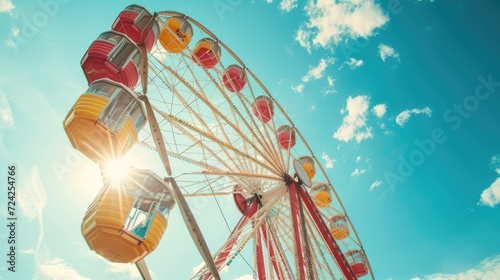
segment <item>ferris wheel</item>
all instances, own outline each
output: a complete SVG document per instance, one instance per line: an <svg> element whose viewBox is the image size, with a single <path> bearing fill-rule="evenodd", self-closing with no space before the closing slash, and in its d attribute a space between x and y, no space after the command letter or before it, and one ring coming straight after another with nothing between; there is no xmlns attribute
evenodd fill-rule
<svg viewBox="0 0 500 280"><path fill-rule="evenodd" d="M169 214L177 205L205 264L190 279L220 279L219 271L239 260L238 256L245 247L253 247L253 271L255 279L355 279L368 275L374 277L363 247L355 229L325 171L304 138L291 119L258 78L238 56L205 26L186 15L171 11L151 13L141 6L132 5L125 8L115 20L110 31L103 32L90 46L80 62L90 87L77 101L66 117L64 127L73 146L101 166L104 186L89 207L82 223L82 233L90 248L110 261L136 264L144 279L150 278L144 258L157 247L166 228ZM192 198L205 197L231 197L241 218L215 252L210 252L205 239L187 202ZM168 178L162 178L148 169L127 168L126 177L114 181L107 172L106 162L123 157L133 146L139 146L156 152Z"/></svg>

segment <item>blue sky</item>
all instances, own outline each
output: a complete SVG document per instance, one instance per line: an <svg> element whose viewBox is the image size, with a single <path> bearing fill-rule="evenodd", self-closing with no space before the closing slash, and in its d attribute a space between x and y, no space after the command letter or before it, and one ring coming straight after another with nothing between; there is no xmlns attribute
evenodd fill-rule
<svg viewBox="0 0 500 280"><path fill-rule="evenodd" d="M322 162L359 234L377 279L500 279L500 125L500 71L499 2L491 0L385 0L329 1L257 0L251 1L136 1L151 11L175 10L187 14L206 26L231 48L262 81L289 114L316 154L322 156ZM98 167L73 150L62 128L63 118L87 85L79 64L90 43L102 32L109 29L117 14L131 2L119 1L103 4L98 1L52 0L30 1L0 0L0 160L2 168L15 163L18 169L18 270L14 278L1 263L0 278L11 279L127 279L138 276L133 266L110 264L90 251L80 233L80 223L87 206L101 186ZM174 212L161 245L146 259L154 276L171 275L185 280L201 261L182 224L179 213ZM214 200L196 202L210 210L198 212L202 226L217 209ZM248 274L248 267L240 262L225 273L224 279L235 279ZM7 251L6 234L2 228L0 250ZM4 206L7 198L4 193L0 200Z"/></svg>

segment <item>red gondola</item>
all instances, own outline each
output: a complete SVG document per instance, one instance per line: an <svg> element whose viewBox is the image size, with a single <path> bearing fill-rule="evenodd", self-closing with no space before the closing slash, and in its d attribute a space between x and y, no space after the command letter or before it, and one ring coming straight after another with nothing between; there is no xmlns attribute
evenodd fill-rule
<svg viewBox="0 0 500 280"><path fill-rule="evenodd" d="M204 67L208 69L213 67L218 64L221 54L221 50L217 42L210 38L203 38L197 43L193 51L193 55L192 59L199 65Z"/></svg>
<svg viewBox="0 0 500 280"><path fill-rule="evenodd" d="M138 46L126 36L120 33L113 31L109 31L101 34L91 45L85 54L81 61L81 66L88 81L89 85L96 80L103 78L108 78L116 82L121 83L130 88L134 88L139 79L139 72L142 62L142 55Z"/></svg>
<svg viewBox="0 0 500 280"><path fill-rule="evenodd" d="M234 92L241 91L244 87L246 85L247 79L245 71L240 66L236 65L232 65L228 66L223 76L223 81L224 85L229 91Z"/></svg>
<svg viewBox="0 0 500 280"><path fill-rule="evenodd" d="M350 250L344 254L352 270L357 278L359 278L368 274L368 270L364 254L359 250Z"/></svg>
<svg viewBox="0 0 500 280"><path fill-rule="evenodd" d="M153 16L148 10L141 6L137 5L130 5L123 10L118 16L112 26L113 30L124 34L137 44L145 43L146 49L149 52L152 48L158 36L159 30L157 23L153 18Z"/></svg>
<svg viewBox="0 0 500 280"><path fill-rule="evenodd" d="M274 115L274 108L272 100L269 97L265 96L258 96L255 100L252 107L254 112L255 116L263 122L266 123L272 119Z"/></svg>
<svg viewBox="0 0 500 280"><path fill-rule="evenodd" d="M296 143L295 129L287 125L283 125L277 129L278 140L281 147L286 150L291 150L289 149L293 148Z"/></svg>

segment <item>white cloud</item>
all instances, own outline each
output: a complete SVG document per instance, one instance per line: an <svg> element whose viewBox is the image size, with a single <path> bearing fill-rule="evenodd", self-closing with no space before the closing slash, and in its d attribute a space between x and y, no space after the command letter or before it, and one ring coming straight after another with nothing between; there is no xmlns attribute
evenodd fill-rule
<svg viewBox="0 0 500 280"><path fill-rule="evenodd" d="M248 274L246 275L244 275L235 279L236 280L254 280L253 276Z"/></svg>
<svg viewBox="0 0 500 280"><path fill-rule="evenodd" d="M367 171L363 169L359 170L357 167L351 175L352 177L357 176L359 176L365 173Z"/></svg>
<svg viewBox="0 0 500 280"><path fill-rule="evenodd" d="M311 53L311 47L310 38L313 33L311 32L313 31L299 29L296 34L294 39L304 48L309 52L307 53Z"/></svg>
<svg viewBox="0 0 500 280"><path fill-rule="evenodd" d="M45 189L41 181L37 167L34 167L31 172L30 176L20 181L22 182L17 190L19 194L18 197L19 207L21 211L28 219L30 221L37 218L39 230L36 248L33 250L28 249L27 252L34 251L35 260L37 264L44 264L49 263L47 272L50 274L52 265L48 259L44 258L47 254L42 253L44 233L43 210L47 203L47 199ZM40 265L38 265L40 273L44 273Z"/></svg>
<svg viewBox="0 0 500 280"><path fill-rule="evenodd" d="M432 111L429 107L426 107L422 109L416 109L416 108L409 110L408 109L403 111L397 115L396 119L396 123L401 126L405 126L403 125L410 119L412 115L423 114L428 115L426 116L431 117Z"/></svg>
<svg viewBox="0 0 500 280"><path fill-rule="evenodd" d="M350 95L347 100L347 105L345 109L342 109L341 113L345 113L347 110L347 116L344 117L342 125L337 129L333 136L336 139L342 141L347 142L354 138L356 139L358 143L365 139L372 138L371 127L366 126L366 117L368 112L369 104L369 97L362 95L352 98Z"/></svg>
<svg viewBox="0 0 500 280"><path fill-rule="evenodd" d="M316 46L327 48L332 44L336 45L340 42L348 39L367 38L375 34L376 29L382 27L389 19L384 13L380 5L376 4L374 0L358 0L354 1L350 0L321 0L317 1L309 1L305 8L306 14L310 20L301 26L297 32L296 40L310 52L310 43Z"/></svg>
<svg viewBox="0 0 500 280"><path fill-rule="evenodd" d="M21 250L21 252L22 254L33 255L36 253L34 249L30 248L31 249Z"/></svg>
<svg viewBox="0 0 500 280"><path fill-rule="evenodd" d="M376 181L370 186L369 190L371 191L376 188L380 186L382 183L383 182L378 180Z"/></svg>
<svg viewBox="0 0 500 280"><path fill-rule="evenodd" d="M330 87L334 87L334 83L335 81L332 77L328 76L327 79L328 84Z"/></svg>
<svg viewBox="0 0 500 280"><path fill-rule="evenodd" d="M0 89L0 129L8 128L13 126L14 122L12 111L6 95Z"/></svg>
<svg viewBox="0 0 500 280"><path fill-rule="evenodd" d="M350 60L343 63L341 67L339 68L341 68L345 65L347 65L350 69L354 69L358 68L363 65L364 61L362 60L358 60L354 58L350 58Z"/></svg>
<svg viewBox="0 0 500 280"><path fill-rule="evenodd" d="M480 205L492 207L492 208L496 206L496 205L500 203L500 177L498 177L490 186L490 187L486 189L481 193L480 200L478 204ZM496 156L493 156L491 161L493 166L494 166L496 172L500 175L500 156L498 155L494 155Z"/></svg>
<svg viewBox="0 0 500 280"><path fill-rule="evenodd" d="M356 159L356 163L357 163L361 160L361 156L357 156Z"/></svg>
<svg viewBox="0 0 500 280"><path fill-rule="evenodd" d="M495 170L500 176L500 155L496 155L492 157L491 163L495 169Z"/></svg>
<svg viewBox="0 0 500 280"><path fill-rule="evenodd" d="M90 279L82 276L66 262L63 259L50 257L50 252L44 242L44 232L43 211L47 202L46 192L39 175L38 168L34 167L31 172L30 176L21 181L18 190L19 193L18 198L19 206L23 214L30 220L37 218L39 230L39 233L34 233L38 238L36 247L22 250L22 253L35 256L35 266L37 269L33 278L38 279L64 280L68 279L83 280L89 280Z"/></svg>
<svg viewBox="0 0 500 280"><path fill-rule="evenodd" d="M384 44L380 44L379 47L379 55L384 62L387 58L391 57L399 60L399 55L393 48L389 46Z"/></svg>
<svg viewBox="0 0 500 280"><path fill-rule="evenodd" d="M455 274L448 274L440 273L429 275L424 278L412 278L418 280L472 280L489 280L500 279L500 254L493 257L487 258L480 262L477 266L466 271Z"/></svg>
<svg viewBox="0 0 500 280"><path fill-rule="evenodd" d="M5 94L0 90L0 153L6 152L6 150L3 144L3 131L1 130L5 129L10 128L14 126L14 120L13 115L10 104L9 103Z"/></svg>
<svg viewBox="0 0 500 280"><path fill-rule="evenodd" d="M290 12L292 10L297 7L297 0L282 0L279 5L279 9L286 12Z"/></svg>
<svg viewBox="0 0 500 280"><path fill-rule="evenodd" d="M7 39L6 44L7 47L12 48L16 48L16 46L15 42L11 39Z"/></svg>
<svg viewBox="0 0 500 280"><path fill-rule="evenodd" d="M127 275L128 280L129 279L134 278L142 279L139 271L135 264L127 263L117 263L107 262L108 266L106 270L108 272L116 274L122 274ZM150 273L151 275L151 270Z"/></svg>
<svg viewBox="0 0 500 280"><path fill-rule="evenodd" d="M291 88L292 90L301 94L302 94L304 86L304 84L300 84L296 86L291 86Z"/></svg>
<svg viewBox="0 0 500 280"><path fill-rule="evenodd" d="M41 215L44 208L47 203L47 198L44 186L42 184L37 167L33 167L30 177L22 181L23 183L19 186L18 190L19 194L18 199L19 206L22 212L28 219L28 220L32 220L37 217Z"/></svg>
<svg viewBox="0 0 500 280"><path fill-rule="evenodd" d="M12 35L15 37L17 37L19 35L20 31L18 27L13 27L11 30Z"/></svg>
<svg viewBox="0 0 500 280"><path fill-rule="evenodd" d="M325 87L323 90L324 97L325 96L329 94L333 94L337 92L335 88L334 89L335 83L335 78L334 80L331 76L327 76L327 79L328 87Z"/></svg>
<svg viewBox="0 0 500 280"><path fill-rule="evenodd" d="M327 152L323 152L322 155L322 159L325 160L325 168L333 168L335 160L330 159L330 157L325 153Z"/></svg>
<svg viewBox="0 0 500 280"><path fill-rule="evenodd" d="M498 204L500 203L500 177L499 177L491 184L489 188L485 189L481 194L480 203L480 205L488 206L493 208L494 207Z"/></svg>
<svg viewBox="0 0 500 280"><path fill-rule="evenodd" d="M378 118L382 118L385 114L387 109L387 106L384 104L378 104L373 107L372 111Z"/></svg>
<svg viewBox="0 0 500 280"><path fill-rule="evenodd" d="M55 258L39 265L39 273L43 274L44 278L42 279L61 280L71 279L78 280L91 280L87 278L80 275L69 265L63 260L59 258Z"/></svg>
<svg viewBox="0 0 500 280"><path fill-rule="evenodd" d="M303 82L308 82L312 80L313 79L318 79L322 78L328 65L329 64L333 64L334 60L330 58L326 59L322 58L319 63L316 67L309 66L309 70L308 72L302 79Z"/></svg>
<svg viewBox="0 0 500 280"><path fill-rule="evenodd" d="M15 7L11 0L0 0L0 12L12 13L12 12Z"/></svg>

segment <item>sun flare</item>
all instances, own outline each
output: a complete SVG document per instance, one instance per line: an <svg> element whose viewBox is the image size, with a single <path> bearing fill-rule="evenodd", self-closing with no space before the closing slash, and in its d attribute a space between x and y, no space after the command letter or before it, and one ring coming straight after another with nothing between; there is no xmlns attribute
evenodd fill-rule
<svg viewBox="0 0 500 280"><path fill-rule="evenodd" d="M129 169L133 163L126 157L123 158L107 162L104 166L103 171L102 169L103 175L103 177L107 180L120 181L126 178L128 174Z"/></svg>

